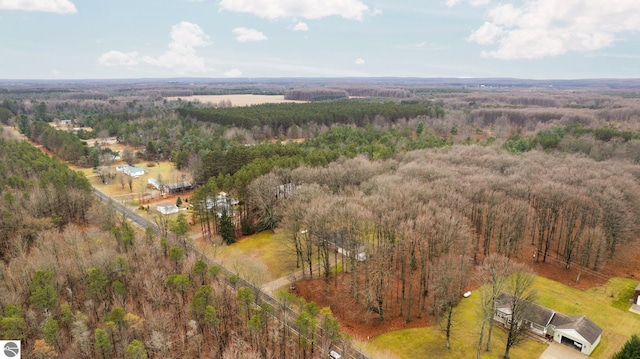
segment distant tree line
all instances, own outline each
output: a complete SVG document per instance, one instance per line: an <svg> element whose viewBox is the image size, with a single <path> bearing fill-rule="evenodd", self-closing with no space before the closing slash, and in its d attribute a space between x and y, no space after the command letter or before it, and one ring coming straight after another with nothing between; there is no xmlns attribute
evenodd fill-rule
<svg viewBox="0 0 640 359"><path fill-rule="evenodd" d="M339 101L297 104L288 103L282 104L268 104L245 107L221 108L180 108L176 110L180 116L190 117L200 121L216 123L223 126L236 127L248 129L265 126L271 127L275 132L286 130L294 125L303 126L312 123L329 126L337 124L350 124L363 127L371 123L376 116L384 117L388 122L394 123L401 118L414 118L418 116L426 116L437 118L444 116L444 109L439 106L430 103L406 104L346 100Z"/></svg>
<svg viewBox="0 0 640 359"><path fill-rule="evenodd" d="M614 157L626 158L636 163L640 162L640 131L622 130L612 126L596 128L586 127L578 123L565 126L558 126L548 130L540 130L533 136L526 137L519 134L514 134L503 145L510 153L523 153L539 147L543 150L548 151L558 150L563 152L576 153L582 153L597 160L605 160Z"/></svg>

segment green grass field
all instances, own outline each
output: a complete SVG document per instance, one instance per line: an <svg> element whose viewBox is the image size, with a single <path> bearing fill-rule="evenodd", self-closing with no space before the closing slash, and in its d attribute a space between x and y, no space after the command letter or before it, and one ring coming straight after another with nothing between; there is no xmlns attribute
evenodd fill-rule
<svg viewBox="0 0 640 359"><path fill-rule="evenodd" d="M640 333L640 316L628 311L630 304L628 300L629 288L635 288L637 281L620 278L613 278L606 285L584 291L572 288L546 278L538 277L534 285L539 293L537 303L567 315L585 315L603 329L602 340L589 358L609 358L618 350L631 335ZM396 331L380 335L364 345L365 350L390 352L391 357L404 358L468 358L475 357L479 328L475 313L479 297L472 294L470 298L462 300L456 309L455 322L452 336L451 349L446 350L444 332L437 326ZM532 340L527 340L511 349L511 358L538 359L547 346ZM501 329L495 327L491 352L483 352L482 358L501 358L504 351L505 335Z"/></svg>
<svg viewBox="0 0 640 359"><path fill-rule="evenodd" d="M640 334L640 315L635 314L628 311L631 304L629 300L634 293L628 289L634 287L639 283L634 280L622 278L612 278L605 285L585 290L578 290L548 279L539 277L536 281L535 285L538 290L538 298L537 303L568 315L585 315L604 330L601 341L589 358L609 358L622 347L625 341L633 334Z"/></svg>
<svg viewBox="0 0 640 359"><path fill-rule="evenodd" d="M244 277L256 284L263 284L291 273L296 270L294 252L288 249L285 244L284 234L280 233L273 233L269 231L265 231L254 235L245 237L230 246L224 245L218 247L214 250L210 245L203 245L210 248L200 248L206 253L214 255L215 259L227 267L232 270L236 270ZM203 247L202 242L198 246Z"/></svg>

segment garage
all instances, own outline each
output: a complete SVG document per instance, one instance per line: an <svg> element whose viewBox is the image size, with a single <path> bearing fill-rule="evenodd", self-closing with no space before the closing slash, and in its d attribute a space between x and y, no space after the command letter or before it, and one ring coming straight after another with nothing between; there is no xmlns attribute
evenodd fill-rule
<svg viewBox="0 0 640 359"><path fill-rule="evenodd" d="M583 346L582 343L579 342L564 336L561 336L561 343L573 348L579 351L581 351Z"/></svg>
<svg viewBox="0 0 640 359"><path fill-rule="evenodd" d="M602 331L597 325L584 316L580 317L569 317L556 313L557 318L554 316L551 324L555 323L553 330L553 336L555 341L572 348L584 354L589 355L600 342Z"/></svg>

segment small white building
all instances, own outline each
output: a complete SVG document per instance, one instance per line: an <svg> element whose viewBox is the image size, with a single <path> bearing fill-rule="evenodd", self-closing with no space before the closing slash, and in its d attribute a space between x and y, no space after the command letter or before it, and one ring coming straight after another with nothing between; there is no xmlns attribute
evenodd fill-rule
<svg viewBox="0 0 640 359"><path fill-rule="evenodd" d="M171 214L177 213L181 210L174 204L160 204L162 205L157 205L157 209L160 213L168 215Z"/></svg>
<svg viewBox="0 0 640 359"><path fill-rule="evenodd" d="M155 178L148 178L148 185L156 189L157 190L161 190L162 188L160 181L159 181Z"/></svg>
<svg viewBox="0 0 640 359"><path fill-rule="evenodd" d="M141 176L145 174L144 168L140 167L135 167L127 165L120 165L115 167L117 172L122 172L125 174L136 178Z"/></svg>

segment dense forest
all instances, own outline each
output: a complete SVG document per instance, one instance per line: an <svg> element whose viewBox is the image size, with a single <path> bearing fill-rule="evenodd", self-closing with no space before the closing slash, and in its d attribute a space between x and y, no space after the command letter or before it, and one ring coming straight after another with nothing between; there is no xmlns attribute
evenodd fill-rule
<svg viewBox="0 0 640 359"><path fill-rule="evenodd" d="M145 89L106 87L92 95L87 91L6 92L1 98L0 120L63 160L85 167L109 166L110 149L87 145L86 139L114 140L135 149L130 161L169 161L189 174L196 188L192 197L194 220L207 238L220 221L205 204L221 190L240 200L236 232L247 234L266 229L285 234L289 250L306 279L323 279L326 292L340 291L352 306L348 311L337 313L338 318L382 323L400 317L406 324L418 318L450 318L462 291L485 265L503 260L530 264L557 263L578 282L584 273L597 273L619 258L634 254L640 229L635 220L640 214L640 101L633 90L494 89L364 86L357 84L324 93L313 88L251 87L249 92L323 96L310 103L225 107L162 99L161 94L244 92L231 86L225 89L155 86ZM250 306L250 291L240 291L210 263L150 231L137 235L113 209L98 210L85 179L26 143L2 139L0 150L6 154L0 162L3 264L0 321L4 336L19 335L40 356L104 357L185 356L234 357L239 351L260 357L313 356L314 345L292 335L278 317L278 308ZM300 323L333 323L330 312L303 303ZM351 96L380 96L385 98L329 100L341 93ZM71 131L58 125L69 120Z"/></svg>
<svg viewBox="0 0 640 359"><path fill-rule="evenodd" d="M26 142L1 138L0 149L4 154L0 169L2 173L2 224L1 228L2 264L0 274L0 337L21 340L25 356L43 358L69 357L99 358L240 357L273 358L310 356L318 348L326 348L341 337L340 327L328 308L320 308L314 303L301 302L285 292L279 295L277 307L264 302L258 307L253 289L236 285L237 281L188 248L172 245L167 238L158 239L151 227L144 234L136 232L113 206L94 203L91 188L85 178Z"/></svg>
<svg viewBox="0 0 640 359"><path fill-rule="evenodd" d="M27 251L42 231L52 228L62 228L69 223L86 223L92 204L92 194L91 187L84 176L70 170L65 164L46 155L26 142L0 138L0 152L4 154L0 160L0 193L2 197L0 204L0 259L7 259L18 256Z"/></svg>

